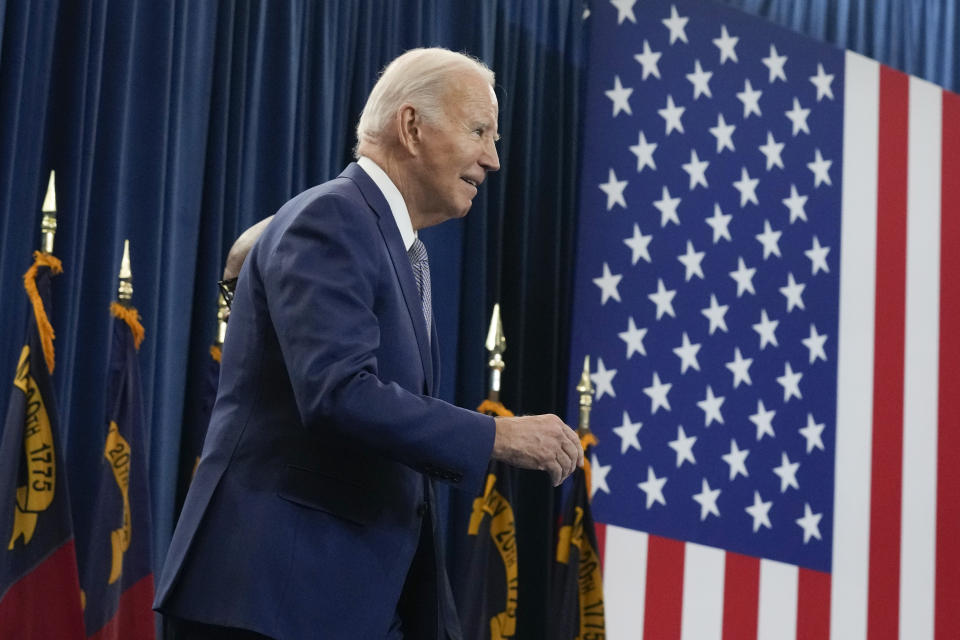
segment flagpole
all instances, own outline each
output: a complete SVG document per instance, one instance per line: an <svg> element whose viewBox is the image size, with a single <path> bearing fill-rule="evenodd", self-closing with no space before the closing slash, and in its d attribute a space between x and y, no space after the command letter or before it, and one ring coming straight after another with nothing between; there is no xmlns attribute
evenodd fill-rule
<svg viewBox="0 0 960 640"><path fill-rule="evenodd" d="M590 414L592 406L592 399L594 391L590 377L589 354L584 359L584 364L581 378L575 390L579 393L579 412L578 435L583 438L591 433L590 428Z"/></svg>
<svg viewBox="0 0 960 640"><path fill-rule="evenodd" d="M225 340L225 337L230 309L226 302L226 300L222 293L218 293L217 314L217 334L215 342L215 346L222 346Z"/></svg>
<svg viewBox="0 0 960 640"><path fill-rule="evenodd" d="M124 248L119 275L118 298L119 303L125 307L130 307L133 293L132 278L129 250L129 239L124 239Z"/></svg>

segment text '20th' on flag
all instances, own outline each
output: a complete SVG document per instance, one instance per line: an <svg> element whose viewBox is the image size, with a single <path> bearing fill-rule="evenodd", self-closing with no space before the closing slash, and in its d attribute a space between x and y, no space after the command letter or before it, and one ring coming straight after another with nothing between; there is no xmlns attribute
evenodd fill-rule
<svg viewBox="0 0 960 640"><path fill-rule="evenodd" d="M960 449L958 417L948 409L958 383L950 373L960 347L955 336L960 300L955 246L960 236L960 156L960 96L708 2L598 2L590 17L590 59L571 361L595 353L593 428L599 440L593 467L594 517L601 524L608 637L688 638L811 637L960 637L960 584L953 542L960 533L960 507L954 504L960 481L952 461Z"/></svg>

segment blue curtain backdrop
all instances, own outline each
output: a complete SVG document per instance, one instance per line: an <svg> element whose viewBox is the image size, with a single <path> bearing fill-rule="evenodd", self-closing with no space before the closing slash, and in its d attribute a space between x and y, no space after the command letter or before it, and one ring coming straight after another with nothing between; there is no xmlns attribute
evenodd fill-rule
<svg viewBox="0 0 960 640"><path fill-rule="evenodd" d="M0 321L0 389L10 386L25 305L21 277L39 243L40 208L49 169L57 170L59 223L55 252L66 270L54 283L52 322L57 331L57 385L75 510L83 509L102 450L109 302L114 296L123 238L131 240L135 294L147 333L140 355L148 429L156 564L163 557L174 523L176 472L185 399L198 377L214 333L216 284L228 247L241 230L276 210L291 194L336 175L350 159L354 123L381 66L409 47L439 45L473 53L496 70L501 107L501 172L491 177L467 219L427 231L445 371L441 395L469 407L485 395L485 355L482 346L492 303L501 301L508 344L503 400L515 412L560 411L564 404L579 139L580 89L585 71L581 0L396 0L289 1L0 0ZM956 90L960 85L956 48L960 22L955 0L724 0L802 32L853 49ZM539 638L544 628L552 494L542 476L527 473L521 478L518 538L526 553L521 585L520 638ZM463 499L452 499L454 514L462 512ZM0 415L8 394L0 392Z"/></svg>

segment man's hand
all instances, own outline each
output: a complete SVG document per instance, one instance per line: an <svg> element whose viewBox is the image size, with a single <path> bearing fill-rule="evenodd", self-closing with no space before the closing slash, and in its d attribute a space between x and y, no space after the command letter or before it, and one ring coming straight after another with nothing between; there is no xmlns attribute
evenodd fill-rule
<svg viewBox="0 0 960 640"><path fill-rule="evenodd" d="M575 432L553 414L516 417L495 417L496 431L492 457L517 467L547 471L554 486L557 486L579 466L583 466L583 451Z"/></svg>

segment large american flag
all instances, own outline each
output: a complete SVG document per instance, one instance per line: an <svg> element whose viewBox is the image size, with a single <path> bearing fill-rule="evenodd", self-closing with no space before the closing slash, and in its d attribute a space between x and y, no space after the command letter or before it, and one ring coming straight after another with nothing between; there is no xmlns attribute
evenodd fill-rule
<svg viewBox="0 0 960 640"><path fill-rule="evenodd" d="M592 6L570 381L574 386L584 354L592 356L595 393L592 424L599 441L592 459L593 507L604 560L607 629L609 638L960 638L960 420L958 416L960 336L960 97L849 52L841 51L708 2L612 0Z"/></svg>

